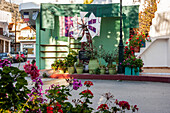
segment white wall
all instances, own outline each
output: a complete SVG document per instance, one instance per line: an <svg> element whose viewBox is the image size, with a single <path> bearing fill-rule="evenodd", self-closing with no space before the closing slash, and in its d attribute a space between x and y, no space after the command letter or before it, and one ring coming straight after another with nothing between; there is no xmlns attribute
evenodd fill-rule
<svg viewBox="0 0 170 113"><path fill-rule="evenodd" d="M168 50L169 52L168 46L169 46L168 44L170 39L159 39L155 41L154 41L150 47L145 51L145 53L141 55L142 58L144 62L144 67L168 67L168 59L169 61L168 53L169 55Z"/></svg>
<svg viewBox="0 0 170 113"><path fill-rule="evenodd" d="M9 23L11 22L11 17L12 17L10 12L8 12L0 10L0 21L1 21Z"/></svg>

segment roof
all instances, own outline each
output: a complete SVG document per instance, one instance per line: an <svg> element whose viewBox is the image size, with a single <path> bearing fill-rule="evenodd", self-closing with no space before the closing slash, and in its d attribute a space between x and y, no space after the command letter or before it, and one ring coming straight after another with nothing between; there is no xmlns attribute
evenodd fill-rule
<svg viewBox="0 0 170 113"><path fill-rule="evenodd" d="M22 30L27 30L32 29L28 26L21 29Z"/></svg>
<svg viewBox="0 0 170 113"><path fill-rule="evenodd" d="M0 35L0 38L8 40L10 40L12 39L6 36Z"/></svg>

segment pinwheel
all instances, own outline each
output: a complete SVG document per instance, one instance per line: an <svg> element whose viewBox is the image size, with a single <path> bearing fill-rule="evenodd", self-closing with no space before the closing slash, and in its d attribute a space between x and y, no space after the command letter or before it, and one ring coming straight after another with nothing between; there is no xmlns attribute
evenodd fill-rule
<svg viewBox="0 0 170 113"><path fill-rule="evenodd" d="M71 19L73 22L73 26L70 27L69 32L70 32L74 33L72 35L73 39L74 37L76 41L78 37L82 37L83 38L79 41L82 42L87 42L89 40L88 35L90 35L90 40L94 38L95 36L99 34L100 30L100 22L99 22L97 17L95 17L95 16L92 12L89 17L85 17L88 12L80 12L80 14L81 20L78 19L77 15L76 15Z"/></svg>

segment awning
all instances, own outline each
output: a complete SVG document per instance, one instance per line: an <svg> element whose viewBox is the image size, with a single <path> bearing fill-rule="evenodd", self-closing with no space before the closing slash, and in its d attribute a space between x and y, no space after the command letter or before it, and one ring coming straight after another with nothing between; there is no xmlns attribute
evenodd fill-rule
<svg viewBox="0 0 170 113"><path fill-rule="evenodd" d="M72 17L77 14L79 17L79 13L82 12L87 12L91 13L92 12L97 17L119 17L120 10L120 6L119 3L111 4L56 4L46 3L42 3L41 6L40 14L41 18L41 22L42 28L50 29L54 29L55 16L70 16ZM129 23L128 27L137 27L138 25L138 21L139 5L133 5L131 6L123 6L122 11L124 17L123 18Z"/></svg>

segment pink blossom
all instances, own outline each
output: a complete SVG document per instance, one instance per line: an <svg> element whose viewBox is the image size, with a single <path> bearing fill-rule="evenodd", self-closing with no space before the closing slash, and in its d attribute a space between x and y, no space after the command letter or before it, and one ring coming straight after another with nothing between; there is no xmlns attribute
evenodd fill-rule
<svg viewBox="0 0 170 113"><path fill-rule="evenodd" d="M18 60L19 58L19 54L17 54L15 58Z"/></svg>
<svg viewBox="0 0 170 113"><path fill-rule="evenodd" d="M26 64L22 67L24 67L24 71L28 74L30 74L31 70L32 63L31 65L29 61L27 63L29 64L24 63Z"/></svg>
<svg viewBox="0 0 170 113"><path fill-rule="evenodd" d="M25 58L24 54L21 54L21 57L24 58Z"/></svg>

